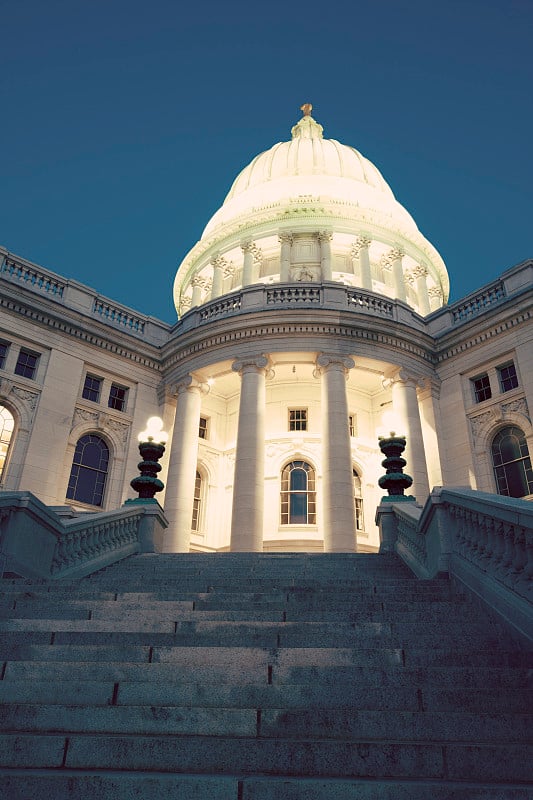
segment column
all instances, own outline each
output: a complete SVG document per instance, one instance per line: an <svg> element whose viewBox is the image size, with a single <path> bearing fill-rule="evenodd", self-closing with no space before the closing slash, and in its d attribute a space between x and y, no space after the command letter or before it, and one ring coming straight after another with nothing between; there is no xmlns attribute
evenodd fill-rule
<svg viewBox="0 0 533 800"><path fill-rule="evenodd" d="M401 429L395 432L399 434L406 434L406 446L404 454L407 463L405 470L413 479L411 491L419 503L424 504L429 494L429 486L425 452L417 394L418 377L410 374L401 369L391 378L392 390L392 402L393 412Z"/></svg>
<svg viewBox="0 0 533 800"><path fill-rule="evenodd" d="M323 456L323 504L324 548L325 552L356 552L356 535L354 505L353 472L348 421L348 407L346 391L346 378L349 370L355 366L353 358L323 353L318 356L317 367L321 375L321 401Z"/></svg>
<svg viewBox="0 0 533 800"><path fill-rule="evenodd" d="M201 301L201 296L204 285L204 279L197 275L192 278L191 283L193 288L191 302L191 308L200 305Z"/></svg>
<svg viewBox="0 0 533 800"><path fill-rule="evenodd" d="M412 274L415 280L416 290L420 313L424 316L430 313L430 307L427 283L428 269L423 265L418 265L413 269Z"/></svg>
<svg viewBox="0 0 533 800"><path fill-rule="evenodd" d="M291 232L284 232L279 234L279 241L281 245L280 258L280 282L288 282L290 277L291 255L293 237Z"/></svg>
<svg viewBox="0 0 533 800"><path fill-rule="evenodd" d="M402 260L404 253L402 249L396 246L388 255L389 263L391 264L392 268L393 279L396 297L400 300L406 302L406 294Z"/></svg>
<svg viewBox="0 0 533 800"><path fill-rule="evenodd" d="M269 360L265 355L236 360L231 368L241 375L241 385L234 478L230 551L235 552L261 552L263 548L264 496L264 470L265 384Z"/></svg>
<svg viewBox="0 0 533 800"><path fill-rule="evenodd" d="M215 299L222 294L222 290L224 274L224 268L226 263L224 258L220 256L216 256L211 260L211 264L213 267L213 273L211 295L211 299Z"/></svg>
<svg viewBox="0 0 533 800"><path fill-rule="evenodd" d="M327 231L318 232L318 237L320 245L321 261L321 265L322 281L332 281L331 254L331 247L332 233Z"/></svg>
<svg viewBox="0 0 533 800"><path fill-rule="evenodd" d="M369 255L369 247L372 240L365 236L358 236L355 243L352 248L352 255L359 260L361 287L366 290L371 291L373 287Z"/></svg>
<svg viewBox="0 0 533 800"><path fill-rule="evenodd" d="M431 312L437 310L442 306L442 293L439 287L431 287L428 292Z"/></svg>
<svg viewBox="0 0 533 800"><path fill-rule="evenodd" d="M177 403L169 462L165 502L165 513L169 521L169 526L165 533L164 552L189 552L190 542L195 478L197 466L199 421L201 408L201 395L209 390L207 385L198 382L190 374L173 388L177 396Z"/></svg>
<svg viewBox="0 0 533 800"><path fill-rule="evenodd" d="M251 240L249 240L240 244L243 252L244 258L242 278L242 287L247 286L253 283L254 252L254 246Z"/></svg>

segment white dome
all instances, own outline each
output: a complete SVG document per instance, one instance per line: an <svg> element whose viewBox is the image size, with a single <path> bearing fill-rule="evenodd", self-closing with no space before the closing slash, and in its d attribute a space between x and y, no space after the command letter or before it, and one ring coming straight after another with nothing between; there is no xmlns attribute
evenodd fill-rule
<svg viewBox="0 0 533 800"><path fill-rule="evenodd" d="M215 229L263 208L281 205L285 207L293 202L300 202L303 196L311 202L331 200L354 205L366 210L378 212L416 230L416 225L412 217L396 200L392 191L377 168L356 149L332 139L323 139L323 127L307 114L292 128L292 140L275 144L272 148L258 155L236 178L222 206L215 214L206 227L202 238L210 235Z"/></svg>

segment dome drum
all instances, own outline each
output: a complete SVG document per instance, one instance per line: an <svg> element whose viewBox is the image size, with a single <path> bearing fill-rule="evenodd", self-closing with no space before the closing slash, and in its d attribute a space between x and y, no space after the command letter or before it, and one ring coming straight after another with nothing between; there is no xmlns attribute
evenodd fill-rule
<svg viewBox="0 0 533 800"><path fill-rule="evenodd" d="M449 286L446 268L437 251L418 229L412 217L397 201L378 169L355 149L322 137L322 126L307 114L292 129L292 141L280 143L258 156L237 177L222 206L207 225L201 239L184 259L177 272L174 288L175 305L180 316L196 306L253 283L336 281L404 301L424 316L447 302Z"/></svg>

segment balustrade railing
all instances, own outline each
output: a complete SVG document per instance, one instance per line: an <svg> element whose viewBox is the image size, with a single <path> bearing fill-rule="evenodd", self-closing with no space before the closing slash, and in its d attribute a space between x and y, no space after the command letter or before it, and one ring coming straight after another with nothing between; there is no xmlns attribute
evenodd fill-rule
<svg viewBox="0 0 533 800"><path fill-rule="evenodd" d="M382 543L381 551L396 551L418 577L433 578L440 572L447 572L485 602L529 639L533 639L533 503L525 500L493 495L468 489L436 487L423 509L412 504L382 502L377 513Z"/></svg>
<svg viewBox="0 0 533 800"><path fill-rule="evenodd" d="M347 294L348 305L355 306L361 310L393 318L394 306L392 302L369 293L348 289Z"/></svg>
<svg viewBox="0 0 533 800"><path fill-rule="evenodd" d="M5 259L0 268L0 274L5 278L9 280L25 284L30 288L59 298L63 297L66 284L58 280L51 275L43 271L40 271L16 261Z"/></svg>
<svg viewBox="0 0 533 800"><path fill-rule="evenodd" d="M143 334L145 327L145 323L143 319L135 315L131 314L128 310L123 307L111 304L105 301L95 298L93 305L93 312L108 322L114 323L120 326L128 329L132 332Z"/></svg>
<svg viewBox="0 0 533 800"><path fill-rule="evenodd" d="M4 557L8 570L29 577L49 578L80 577L89 574L133 553L157 551L161 544L163 530L167 524L160 506L155 502L135 500L126 502L124 506L114 511L85 514L68 518L47 507L29 492L0 492L0 562Z"/></svg>
<svg viewBox="0 0 533 800"><path fill-rule="evenodd" d="M200 321L205 322L214 318L227 315L232 313L237 312L241 309L242 299L241 294L233 295L213 301L201 307L199 310Z"/></svg>
<svg viewBox="0 0 533 800"><path fill-rule="evenodd" d="M301 303L312 303L317 304L321 302L321 291L320 287L314 287L295 285L293 286L267 287L266 291L266 301L267 305L291 305Z"/></svg>
<svg viewBox="0 0 533 800"><path fill-rule="evenodd" d="M485 290L468 299L464 302L453 306L451 310L454 322L462 322L474 317L483 312L490 306L506 297L505 287L503 281L499 281Z"/></svg>
<svg viewBox="0 0 533 800"><path fill-rule="evenodd" d="M110 519L104 521L88 519L68 521L64 523L67 530L59 536L52 561L51 568L52 575L56 576L60 573L73 567L95 560L103 554L121 550L129 545L137 544L139 537L139 527L143 514L137 513Z"/></svg>

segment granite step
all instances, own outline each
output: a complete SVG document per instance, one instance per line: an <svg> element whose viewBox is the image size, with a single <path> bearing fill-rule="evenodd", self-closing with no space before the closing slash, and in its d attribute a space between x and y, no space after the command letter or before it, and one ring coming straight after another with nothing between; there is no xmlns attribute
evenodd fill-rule
<svg viewBox="0 0 533 800"><path fill-rule="evenodd" d="M364 777L382 778L525 782L533 779L533 746L513 743L480 743L407 741L337 740L310 739L207 736L131 735L122 734L0 733L0 768L36 768L96 770L158 771L180 773L263 775L298 777Z"/></svg>
<svg viewBox="0 0 533 800"><path fill-rule="evenodd" d="M175 800L179 798L192 800L430 800L531 800L530 787L516 784L497 785L478 782L346 779L333 778L245 777L239 774L221 776L173 774L149 771L132 774L117 772L66 770L47 772L43 770L21 770L12 769L0 771L0 795L13 800L27 800L39 797L49 797L55 800L131 800L138 797L144 800Z"/></svg>

